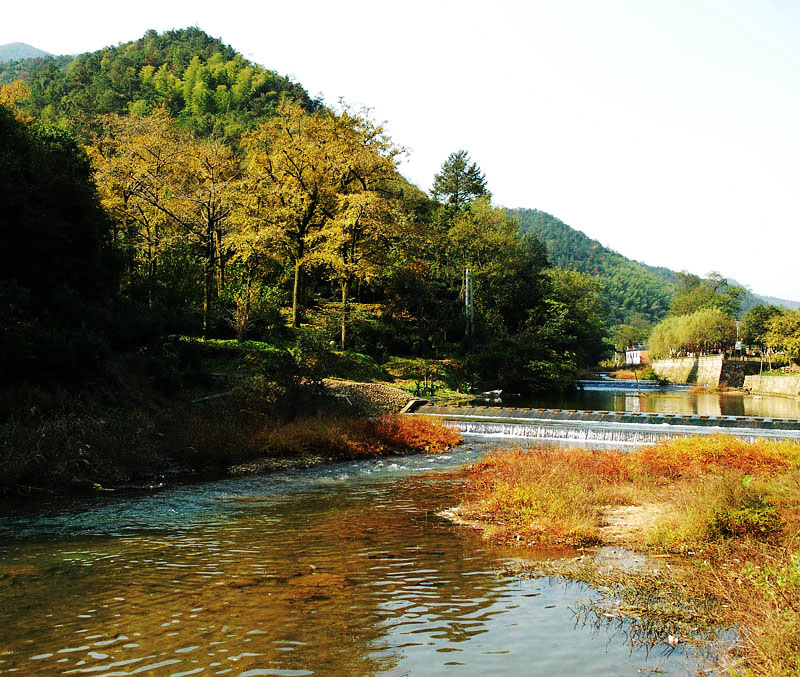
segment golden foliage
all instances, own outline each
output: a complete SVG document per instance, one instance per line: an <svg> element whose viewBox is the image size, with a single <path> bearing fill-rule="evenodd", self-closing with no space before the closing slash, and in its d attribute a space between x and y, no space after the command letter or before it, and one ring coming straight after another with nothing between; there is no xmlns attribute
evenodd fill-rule
<svg viewBox="0 0 800 677"><path fill-rule="evenodd" d="M31 93L30 87L19 79L13 82L0 85L0 105L8 108L13 112L15 117L18 121L27 123L33 119L32 116L24 112L17 104L28 99Z"/></svg>

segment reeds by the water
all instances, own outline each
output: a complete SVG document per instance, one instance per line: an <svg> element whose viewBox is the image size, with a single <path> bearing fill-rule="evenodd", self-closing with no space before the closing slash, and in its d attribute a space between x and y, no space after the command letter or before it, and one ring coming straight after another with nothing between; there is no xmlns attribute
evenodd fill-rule
<svg viewBox="0 0 800 677"><path fill-rule="evenodd" d="M800 667L800 491L800 444L793 442L747 442L721 435L668 441L629 452L577 449L510 450L496 452L473 466L460 516L483 523L487 537L503 543L586 546L612 542L650 553L672 553L680 565L661 573L664 588L671 590L671 603L690 610L699 598L714 606L717 622L735 627L741 636L740 656L727 656L728 666L747 674L796 674ZM590 567L577 576L593 583ZM643 589L640 581L625 589L634 591Z"/></svg>

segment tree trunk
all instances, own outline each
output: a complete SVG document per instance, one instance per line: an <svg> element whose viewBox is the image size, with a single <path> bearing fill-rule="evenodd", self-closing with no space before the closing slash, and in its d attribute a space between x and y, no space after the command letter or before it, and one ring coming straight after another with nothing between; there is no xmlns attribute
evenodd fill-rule
<svg viewBox="0 0 800 677"><path fill-rule="evenodd" d="M208 320L214 273L214 267L213 238L208 236L205 243L206 251L203 266L203 319L202 323L203 333L203 339L206 338L208 327Z"/></svg>
<svg viewBox="0 0 800 677"><path fill-rule="evenodd" d="M215 228L214 231L215 268L217 294L219 295L222 291L224 284L224 267L225 263L223 259L222 248L222 235L219 229Z"/></svg>
<svg viewBox="0 0 800 677"><path fill-rule="evenodd" d="M302 272L302 264L300 259L298 258L295 262L294 282L293 286L292 307L292 326L296 328L300 326L299 319L299 301Z"/></svg>
<svg viewBox="0 0 800 677"><path fill-rule="evenodd" d="M340 346L343 351L345 350L346 336L347 327L349 316L349 303L350 279L344 279L341 284L342 300L341 331L341 342Z"/></svg>

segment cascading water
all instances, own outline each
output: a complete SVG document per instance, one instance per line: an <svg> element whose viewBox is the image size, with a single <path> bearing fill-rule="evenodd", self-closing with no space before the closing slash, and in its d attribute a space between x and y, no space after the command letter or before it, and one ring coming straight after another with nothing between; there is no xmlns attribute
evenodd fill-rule
<svg viewBox="0 0 800 677"><path fill-rule="evenodd" d="M763 438L781 439L785 438L800 439L800 420L755 417L713 416L548 409L516 409L496 407L454 407L425 405L418 408L413 415L419 414L443 418L448 426L458 429L462 434L494 437L521 438L582 443L647 444L670 438L682 438L705 434L726 433L748 441Z"/></svg>

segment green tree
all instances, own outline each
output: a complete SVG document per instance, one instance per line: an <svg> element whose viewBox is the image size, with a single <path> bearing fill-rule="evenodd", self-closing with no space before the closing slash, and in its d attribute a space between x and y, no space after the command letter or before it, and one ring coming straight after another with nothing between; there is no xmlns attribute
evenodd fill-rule
<svg viewBox="0 0 800 677"><path fill-rule="evenodd" d="M619 324L614 326L611 330L611 340L617 352L625 352L630 346L646 342L652 328L652 324L645 320L640 321L635 324Z"/></svg>
<svg viewBox="0 0 800 677"><path fill-rule="evenodd" d="M476 198L489 195L484 175L475 162L471 163L468 153L464 150L459 150L449 155L447 159L442 165L440 172L435 175L431 193L434 198L442 202L448 207L458 210L463 208Z"/></svg>
<svg viewBox="0 0 800 677"><path fill-rule="evenodd" d="M539 329L539 335L547 338L547 343L558 353L565 356L571 356L575 364L580 367L597 364L608 350L604 340L607 332L604 319L604 309L600 298L601 284L591 276L573 271L567 271L555 268L548 271L550 290L546 300L544 320Z"/></svg>
<svg viewBox="0 0 800 677"><path fill-rule="evenodd" d="M759 304L747 311L742 317L740 325L740 336L744 344L751 346L756 346L763 352L767 345L767 336L770 330L770 323L773 318L784 313L786 310L778 306Z"/></svg>
<svg viewBox="0 0 800 677"><path fill-rule="evenodd" d="M716 308L728 315L735 317L740 313L742 300L747 293L745 289L731 284L717 272L711 272L706 280L686 272L678 273L679 285L670 307L670 315L675 316L687 315L706 308Z"/></svg>
<svg viewBox="0 0 800 677"><path fill-rule="evenodd" d="M653 328L648 343L651 354L656 357L666 357L689 353L699 354L727 348L734 345L736 337L736 326L734 318L721 310L713 307L700 309L688 315L667 317Z"/></svg>

